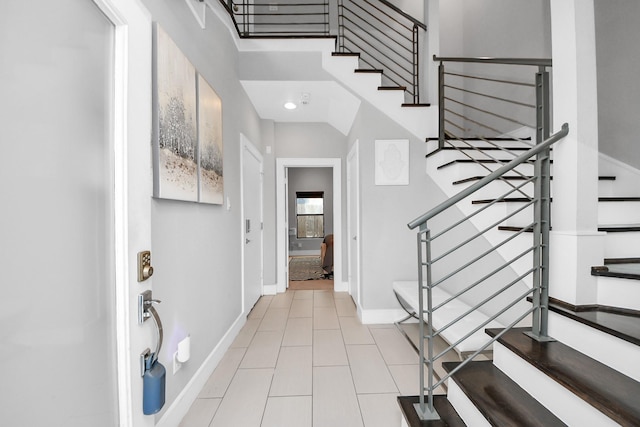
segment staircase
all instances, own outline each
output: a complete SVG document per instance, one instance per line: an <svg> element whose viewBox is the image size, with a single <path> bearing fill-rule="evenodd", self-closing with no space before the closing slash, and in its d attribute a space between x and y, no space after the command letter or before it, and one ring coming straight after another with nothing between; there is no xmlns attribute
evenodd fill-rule
<svg viewBox="0 0 640 427"><path fill-rule="evenodd" d="M637 249L640 242L640 197L617 197L618 169L608 167L599 178L601 232L606 232L605 253L607 257L600 266L593 266L592 273L598 277L598 300L587 306L575 306L551 299L548 305L548 334L553 340L537 340L524 333L532 331L528 326L506 330L490 329L485 332L494 340L492 361L471 361L461 367L461 362L446 362L442 365L450 376L447 396L434 396L433 405L438 414L437 419L425 419L419 413L419 396L404 396L397 398L404 415L403 425L413 426L606 426L611 425L640 426L640 404L637 397L640 391L640 327L640 270ZM420 139L440 133L440 137L427 140L430 152L426 160L427 173L449 197L476 183L544 138L536 134L536 126L518 120L518 128L477 137L452 138L443 128L442 101L437 108L421 102L407 102L406 86L388 83L384 69L364 65L360 53L335 48L340 44L331 39L322 42L322 67L339 83L377 108ZM512 172L475 193L472 200L463 201L455 206L464 215L474 215L470 220L474 230L487 230L483 237L505 261L530 247L532 214L529 206L533 191L534 161L527 161ZM537 280L534 275L519 276L531 269L531 259L517 258L508 267L519 280L517 290L531 289ZM538 319L534 316L515 323L535 324ZM515 193L498 201L497 196L515 188ZM627 174L626 182L632 182L637 170ZM507 246L501 244L507 237L516 233ZM496 307L482 307L488 312L496 313ZM507 218L499 225L494 225L496 218ZM488 206L479 214L473 214L482 205ZM478 122L467 117L467 124ZM540 296L533 292L533 303ZM464 132L468 126L457 124Z"/></svg>

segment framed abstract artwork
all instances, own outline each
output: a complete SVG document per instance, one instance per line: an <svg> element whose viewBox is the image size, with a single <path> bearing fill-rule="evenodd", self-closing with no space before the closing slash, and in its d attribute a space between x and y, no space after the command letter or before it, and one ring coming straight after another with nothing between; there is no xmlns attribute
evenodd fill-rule
<svg viewBox="0 0 640 427"><path fill-rule="evenodd" d="M223 154L222 131L222 107L220 98L203 77L198 75L198 106L199 140L199 202L223 205Z"/></svg>
<svg viewBox="0 0 640 427"><path fill-rule="evenodd" d="M375 185L409 185L409 140L375 140Z"/></svg>
<svg viewBox="0 0 640 427"><path fill-rule="evenodd" d="M154 186L153 194L155 198L197 202L223 205L223 175L222 106L220 98L215 91L194 67L173 41L159 25L154 24L153 111L153 164Z"/></svg>
<svg viewBox="0 0 640 427"><path fill-rule="evenodd" d="M154 197L168 199L198 201L198 161L197 156L198 142L196 88L196 72L193 66L163 29L158 25L154 25L154 63L153 84L154 106L153 110L154 124Z"/></svg>

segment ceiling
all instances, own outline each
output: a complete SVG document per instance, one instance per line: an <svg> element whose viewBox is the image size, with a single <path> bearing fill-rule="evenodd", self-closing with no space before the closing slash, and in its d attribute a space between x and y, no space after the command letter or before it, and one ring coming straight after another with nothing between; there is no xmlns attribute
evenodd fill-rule
<svg viewBox="0 0 640 427"><path fill-rule="evenodd" d="M241 83L261 118L282 122L325 122L332 126L345 135L349 133L361 103L360 99L334 81L289 81L243 80ZM289 101L297 104L297 108L293 110L284 109L284 104ZM303 97L307 102L303 104Z"/></svg>

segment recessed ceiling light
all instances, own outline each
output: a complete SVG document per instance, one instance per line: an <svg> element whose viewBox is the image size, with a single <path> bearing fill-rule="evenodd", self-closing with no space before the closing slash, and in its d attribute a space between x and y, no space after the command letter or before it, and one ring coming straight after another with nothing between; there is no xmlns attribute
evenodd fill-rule
<svg viewBox="0 0 640 427"><path fill-rule="evenodd" d="M287 110L292 110L297 108L297 105L295 103L291 102L287 102L284 104L284 108L289 109Z"/></svg>

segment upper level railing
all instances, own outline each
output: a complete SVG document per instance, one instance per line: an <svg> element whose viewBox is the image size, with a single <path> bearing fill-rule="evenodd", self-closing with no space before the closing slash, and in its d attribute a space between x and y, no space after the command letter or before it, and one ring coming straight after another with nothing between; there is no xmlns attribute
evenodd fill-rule
<svg viewBox="0 0 640 427"><path fill-rule="evenodd" d="M383 70L383 86L405 89L409 103L418 104L420 100L420 45L426 30L425 25L386 0L220 0L230 14L239 35L244 38L323 37L337 37L337 53L358 53L362 69Z"/></svg>
<svg viewBox="0 0 640 427"><path fill-rule="evenodd" d="M404 12L385 0L339 0L338 6L339 24L338 51L344 53L360 53L360 59L368 68L384 70L383 79L388 80L384 84L405 88L411 99L411 103L416 104L420 103L420 42L427 28L424 24Z"/></svg>
<svg viewBox="0 0 640 427"><path fill-rule="evenodd" d="M242 37L289 37L330 36L330 27L329 0L281 0L277 1L261 0L227 0L225 4L228 10L233 16L238 33Z"/></svg>
<svg viewBox="0 0 640 427"><path fill-rule="evenodd" d="M439 62L440 86L439 96L440 118L438 150L458 150L458 156L476 167L471 177L461 177L456 183L469 186L408 224L410 229L417 229L420 334L419 349L421 359L419 415L424 419L439 418L433 406L433 392L510 329L523 323L532 325L531 335L540 340L547 340L551 163L550 147L568 133L568 125L550 137L549 72L550 60L495 58L433 58ZM434 369L437 362L475 335L477 345L478 333L496 321L505 328L492 338L486 337L462 363L448 373L436 373ZM457 300L465 301L465 309L437 330L433 329L434 317L447 312ZM446 344L444 349L435 351L435 341L450 328L456 328L457 341ZM433 303L433 291L440 286L452 297ZM476 323L465 320L475 313L483 313L478 318L487 319ZM426 387L424 371L426 365L428 371Z"/></svg>

